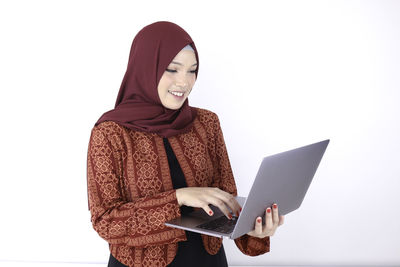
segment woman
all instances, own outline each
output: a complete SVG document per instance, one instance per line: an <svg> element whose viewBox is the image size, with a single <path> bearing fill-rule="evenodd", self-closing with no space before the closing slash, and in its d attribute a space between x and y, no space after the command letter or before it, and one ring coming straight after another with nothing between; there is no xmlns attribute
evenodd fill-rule
<svg viewBox="0 0 400 267"><path fill-rule="evenodd" d="M199 59L196 47L190 36L178 25L163 20L146 26L135 36L131 48L127 70L123 79L114 109L103 114L92 129L89 143L87 169L89 207L93 226L100 236L109 243L110 253L109 266L185 266L189 263L194 266L227 266L222 239L173 228L166 227L164 223L196 208L202 208L208 215L213 216L210 204L216 206L231 220L230 208L237 217L242 209L235 199L237 191L217 114L210 111L189 106L187 98L197 78L199 67ZM283 222L283 216L279 216L278 207L274 205L266 208L266 222L263 226L260 217L255 220L255 229L247 234L235 239L236 246L246 255L256 256L269 251L269 238Z"/></svg>

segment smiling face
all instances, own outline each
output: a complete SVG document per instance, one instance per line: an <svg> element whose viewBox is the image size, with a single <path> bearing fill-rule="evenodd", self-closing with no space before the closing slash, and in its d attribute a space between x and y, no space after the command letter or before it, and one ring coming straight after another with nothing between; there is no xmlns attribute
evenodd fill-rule
<svg viewBox="0 0 400 267"><path fill-rule="evenodd" d="M194 51L188 50L181 50L170 63L167 68L164 72L159 82L158 87L158 94L162 104L165 108L176 110L180 108L190 93L194 84L196 80L196 76L195 71L197 67L197 63L196 58Z"/></svg>

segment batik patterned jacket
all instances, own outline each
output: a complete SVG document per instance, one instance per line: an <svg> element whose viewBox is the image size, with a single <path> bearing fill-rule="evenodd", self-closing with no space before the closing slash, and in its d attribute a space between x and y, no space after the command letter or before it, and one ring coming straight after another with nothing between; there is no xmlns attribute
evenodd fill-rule
<svg viewBox="0 0 400 267"><path fill-rule="evenodd" d="M112 121L105 121L94 127L91 132L88 150L87 167L88 197L92 225L99 235L109 243L110 251L116 259L128 266L165 266L171 262L177 253L177 242L186 240L185 231L165 226L164 222L180 216L180 209L173 186L169 169L168 161L162 137L154 133L139 132L120 125ZM214 112L198 108L198 113L192 128L189 132L168 138L172 148L177 158L189 187L217 187L236 196L237 192L233 175L218 117ZM263 254L269 251L270 237L262 238L251 237L247 234L234 240L241 253L252 256ZM222 238L201 235L206 252L216 255L222 244Z"/></svg>

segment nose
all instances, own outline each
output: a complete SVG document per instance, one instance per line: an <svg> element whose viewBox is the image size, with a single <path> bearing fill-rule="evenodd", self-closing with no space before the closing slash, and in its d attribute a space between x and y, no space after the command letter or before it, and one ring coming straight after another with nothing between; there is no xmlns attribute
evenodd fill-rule
<svg viewBox="0 0 400 267"><path fill-rule="evenodd" d="M188 86L188 82L186 78L187 77L182 77L182 76L178 78L177 77L175 84L178 87L180 87L184 88Z"/></svg>
<svg viewBox="0 0 400 267"><path fill-rule="evenodd" d="M178 87L186 88L184 87L186 87L188 83L186 82L185 82L179 81L181 82L177 82L175 85Z"/></svg>

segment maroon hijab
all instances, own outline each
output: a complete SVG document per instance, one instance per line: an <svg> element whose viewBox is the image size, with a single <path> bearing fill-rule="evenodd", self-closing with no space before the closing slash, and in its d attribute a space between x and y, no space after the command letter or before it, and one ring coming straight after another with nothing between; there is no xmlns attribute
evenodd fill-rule
<svg viewBox="0 0 400 267"><path fill-rule="evenodd" d="M194 43L188 33L179 26L171 22L165 21L159 21L146 26L138 32L133 41L130 52L129 60L126 72L123 79L114 108L104 113L95 124L95 126L104 121L113 121L128 128L140 131L156 133L164 137L168 137L189 131L196 116L197 112L195 108L189 106L187 98L179 110L172 110L164 107L162 104L158 94L158 84L165 70L173 59L186 45L190 44L194 50L197 61L196 78L197 79L199 64L199 60L197 50Z"/></svg>

